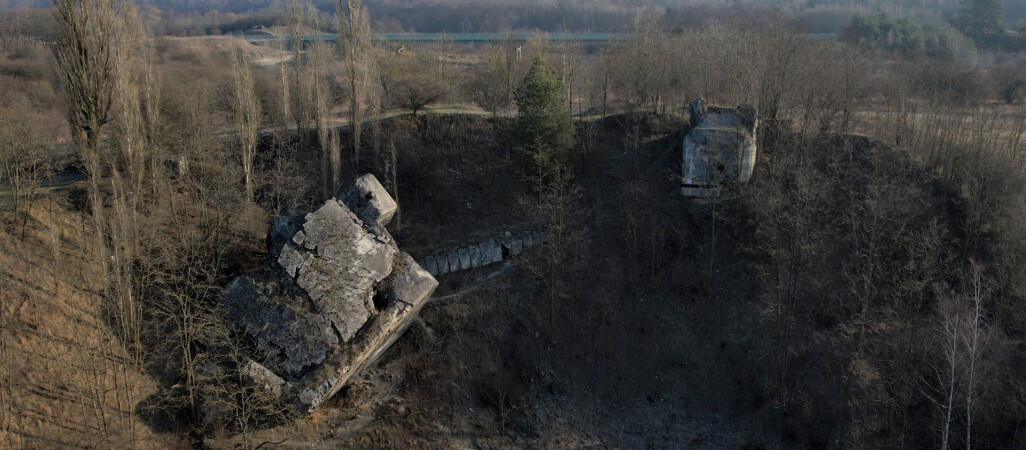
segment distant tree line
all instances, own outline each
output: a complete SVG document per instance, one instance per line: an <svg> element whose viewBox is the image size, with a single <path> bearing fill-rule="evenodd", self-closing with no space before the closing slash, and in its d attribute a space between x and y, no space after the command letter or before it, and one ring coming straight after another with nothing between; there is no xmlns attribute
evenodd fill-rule
<svg viewBox="0 0 1026 450"><path fill-rule="evenodd" d="M780 0L744 3L715 0L700 2L645 0L640 1L606 0L584 2L563 0L541 2L522 0L457 0L429 1L373 0L367 2L372 30L383 32L489 32L513 30L621 32L628 30L632 19L659 17L669 26L698 26L714 19L742 16L760 16L779 10L810 32L837 32L847 26L854 14L868 14L872 11L883 11L894 16L927 23L942 23L948 20L970 37L999 35L1005 21L1011 24L1026 18L1026 10L1016 3L1004 8L998 0L950 0L889 2L884 8L872 2L807 1L787 2ZM194 0L142 0L136 4L157 35L189 36L237 33L257 28L285 25L279 1L265 0L248 1L224 0L205 2ZM324 31L334 31L334 6L331 1L319 0L311 3L322 19L318 21ZM0 5L0 11L7 9L48 8L49 0L22 0ZM920 30L928 48L930 38L943 35L942 27L932 30Z"/></svg>
<svg viewBox="0 0 1026 450"><path fill-rule="evenodd" d="M897 18L885 12L878 12L871 15L855 15L845 32L845 37L870 49L882 49L916 54L921 53L938 54L944 52L950 52L953 47L965 44L965 37L953 28L941 25L921 25L907 18Z"/></svg>

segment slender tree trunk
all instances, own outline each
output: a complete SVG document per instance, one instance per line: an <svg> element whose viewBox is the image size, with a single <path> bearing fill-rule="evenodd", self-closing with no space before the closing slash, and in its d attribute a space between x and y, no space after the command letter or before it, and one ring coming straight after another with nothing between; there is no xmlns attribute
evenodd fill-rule
<svg viewBox="0 0 1026 450"><path fill-rule="evenodd" d="M958 351L958 324L961 320L960 315L956 312L954 316L945 319L944 327L945 333L945 354L948 364L948 369L947 390L944 408L944 422L942 428L942 443L941 450L947 450L949 447L949 441L950 429L955 400L956 374Z"/></svg>
<svg viewBox="0 0 1026 450"><path fill-rule="evenodd" d="M976 362L980 349L982 305L982 298L980 274L980 267L973 263L972 268L972 283L973 291L971 301L971 326L967 351L968 355L967 381L965 407L966 421L966 450L970 450L972 441L973 407L974 395Z"/></svg>

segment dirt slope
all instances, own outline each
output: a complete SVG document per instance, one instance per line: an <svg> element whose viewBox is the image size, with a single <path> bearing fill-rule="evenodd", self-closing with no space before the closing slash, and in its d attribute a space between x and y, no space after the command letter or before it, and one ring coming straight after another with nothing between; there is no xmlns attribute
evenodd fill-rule
<svg viewBox="0 0 1026 450"><path fill-rule="evenodd" d="M0 388L4 408L23 413L0 418L0 446L17 448L118 447L133 439L144 447L164 447L169 443L155 436L132 415L132 407L156 387L143 373L124 369L125 354L101 318L101 303L97 294L99 274L91 262L90 247L83 238L94 235L79 215L48 202L34 208L24 240L0 229Z"/></svg>

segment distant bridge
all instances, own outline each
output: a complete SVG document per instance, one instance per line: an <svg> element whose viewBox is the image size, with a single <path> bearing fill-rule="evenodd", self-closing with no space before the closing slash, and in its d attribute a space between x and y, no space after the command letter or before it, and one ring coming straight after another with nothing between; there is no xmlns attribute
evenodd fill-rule
<svg viewBox="0 0 1026 450"><path fill-rule="evenodd" d="M553 41L604 42L614 40L625 40L633 35L626 33L451 33L375 33L371 35L371 40L377 42L435 42L450 41L462 43L491 42L509 40L543 39ZM279 36L267 34L243 34L235 36L241 39L252 42L260 42L275 41L281 39L290 42L295 39L305 42L317 40L323 40L332 41L337 40L337 34L308 34L295 37L291 36Z"/></svg>

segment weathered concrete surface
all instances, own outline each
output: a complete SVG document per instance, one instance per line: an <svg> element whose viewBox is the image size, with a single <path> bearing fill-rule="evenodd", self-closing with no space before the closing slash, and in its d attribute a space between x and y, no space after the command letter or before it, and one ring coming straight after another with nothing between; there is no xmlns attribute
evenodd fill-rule
<svg viewBox="0 0 1026 450"><path fill-rule="evenodd" d="M239 277L226 288L219 300L220 312L253 340L256 350L243 372L254 384L289 399L302 411L311 411L336 392L357 372L377 359L406 328L437 286L437 281L407 255L398 250L394 241L382 225L390 218L390 211L376 211L377 205L395 205L369 174L342 192L375 192L373 197L359 197L363 203L352 203L361 209L360 217L341 201L329 200L316 211L301 217L276 218L271 224L267 238L269 258L260 270Z"/></svg>
<svg viewBox="0 0 1026 450"><path fill-rule="evenodd" d="M453 250L448 253L446 257L448 261L448 266L449 272L454 272L460 270L460 263L458 254L458 250Z"/></svg>
<svg viewBox="0 0 1026 450"><path fill-rule="evenodd" d="M445 274L449 272L449 268L448 259L445 255L440 255L431 258L434 258L436 262L436 266L437 272L430 272L435 275L440 274Z"/></svg>
<svg viewBox="0 0 1026 450"><path fill-rule="evenodd" d="M302 227L304 220L304 216L279 216L272 219L268 231L266 243L269 254L272 258L277 258L283 248Z"/></svg>
<svg viewBox="0 0 1026 450"><path fill-rule="evenodd" d="M439 283L407 255L402 254L402 266L397 276L390 278L386 287L379 293L389 305L369 322L361 337L330 356L325 363L308 373L298 384L303 387L297 393L297 402L304 411L311 412L341 389L355 375L378 359L410 325Z"/></svg>
<svg viewBox="0 0 1026 450"><path fill-rule="evenodd" d="M366 174L340 190L338 197L339 201L345 205L359 217L366 222L375 222L385 227L392 219L397 209L397 204L373 175Z"/></svg>
<svg viewBox="0 0 1026 450"><path fill-rule="evenodd" d="M284 378L295 378L324 360L334 347L340 343L329 319L317 312L302 306L308 301L303 294L295 289L286 289L274 275L266 272L258 272L237 277L225 290L219 300L219 305L222 315L241 328L254 340L259 354L249 356L269 367L274 367Z"/></svg>
<svg viewBox="0 0 1026 450"><path fill-rule="evenodd" d="M499 243L500 242L494 237L482 243L488 250L490 257L490 263L494 263L501 262L503 257L502 248Z"/></svg>
<svg viewBox="0 0 1026 450"><path fill-rule="evenodd" d="M500 236L443 253L439 255L427 257L421 260L420 264L430 275L435 276L473 268L478 268L503 261L503 260L517 255L530 248L542 243L542 236L537 231L522 231L516 233L506 232Z"/></svg>
<svg viewBox="0 0 1026 450"><path fill-rule="evenodd" d="M482 266L482 253L479 244L474 244L469 246L469 250L472 268L478 268Z"/></svg>
<svg viewBox="0 0 1026 450"><path fill-rule="evenodd" d="M756 145L756 131L758 122L755 108L749 105L743 105L737 108L722 108L706 106L702 98L693 101L690 106L691 122L691 129L685 137L683 145L682 182L682 194L691 197L704 197L715 194L722 185L733 183L746 183L753 172L757 150Z"/></svg>
<svg viewBox="0 0 1026 450"><path fill-rule="evenodd" d="M295 283L306 292L321 314L330 320L343 342L348 342L373 313L372 288L389 274L398 249L367 231L355 216L346 207L335 201L328 201L317 211L306 216L303 226L283 248L277 262L290 277L294 277Z"/></svg>
<svg viewBox="0 0 1026 450"><path fill-rule="evenodd" d="M250 359L242 368L242 375L251 383L263 391L269 393L275 397L280 397L286 381L264 366Z"/></svg>

